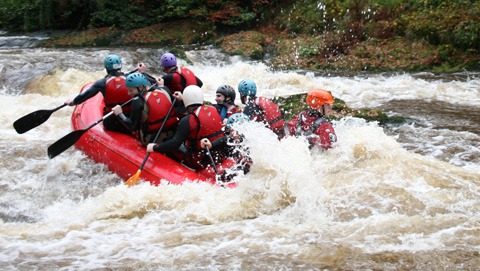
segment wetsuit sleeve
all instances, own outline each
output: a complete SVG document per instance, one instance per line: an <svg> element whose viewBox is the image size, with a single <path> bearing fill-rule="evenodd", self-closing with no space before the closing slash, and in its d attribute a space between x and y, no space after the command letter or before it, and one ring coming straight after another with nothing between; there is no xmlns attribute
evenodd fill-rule
<svg viewBox="0 0 480 271"><path fill-rule="evenodd" d="M170 74L167 74L163 76L162 75L162 79L164 80L164 85L167 86L171 85L173 81L173 73L168 73Z"/></svg>
<svg viewBox="0 0 480 271"><path fill-rule="evenodd" d="M227 136L223 136L217 139L212 142L212 149L221 148L223 148L227 146L228 137Z"/></svg>
<svg viewBox="0 0 480 271"><path fill-rule="evenodd" d="M143 112L144 101L138 98L133 100L132 105L131 114L130 112L130 117L127 118L123 113L119 115L120 118L122 122L124 122L131 131L135 131L140 129L140 125L142 110Z"/></svg>
<svg viewBox="0 0 480 271"><path fill-rule="evenodd" d="M106 80L104 79L100 79L93 83L92 86L78 95L73 99L73 104L76 105L80 104L84 102L94 96L99 92L100 92L104 95L105 90L106 86Z"/></svg>
<svg viewBox="0 0 480 271"><path fill-rule="evenodd" d="M196 76L195 77L197 82L197 86L199 86L201 88L203 86L203 82Z"/></svg>
<svg viewBox="0 0 480 271"><path fill-rule="evenodd" d="M176 151L187 139L190 129L189 120L190 116L184 116L180 121L176 132L173 138L165 142L156 145L153 149L154 151L162 153Z"/></svg>

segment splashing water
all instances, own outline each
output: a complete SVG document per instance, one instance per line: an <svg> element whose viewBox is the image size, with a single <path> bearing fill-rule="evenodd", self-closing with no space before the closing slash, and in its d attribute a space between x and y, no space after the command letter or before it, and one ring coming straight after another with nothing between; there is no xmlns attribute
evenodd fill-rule
<svg viewBox="0 0 480 271"><path fill-rule="evenodd" d="M327 151L311 152L304 138L289 137L281 141L269 130L257 123L247 123L239 127L254 163L249 174L237 176L238 188L226 189L205 184L189 183L179 186L163 184L155 188L146 183L130 188L122 184L123 180L73 147L51 161L46 156L46 147L70 131L71 107L55 112L47 122L20 136L12 128L13 120L41 108L53 108L76 95L83 85L103 76L100 64L94 69L66 61L69 51L36 51L35 67L58 53L59 63L47 73L33 77L28 82L15 84L3 79L6 90L0 94L0 117L2 193L0 199L0 269L5 270L81 270L104 269L173 270L205 269L210 270L313 270L332 269L363 270L370 269L393 270L474 270L479 267L480 229L480 166L476 158L458 157L459 164L436 158L428 149L451 148L446 139L446 146L431 144L430 132L449 138L466 132L409 124L389 135L384 127L355 118L347 118L334 122L338 143L335 148ZM259 94L269 97L302 93L321 85L354 106L379 106L394 100L434 100L469 106L473 112L478 105L478 79L444 81L417 78L411 75L374 75L366 77L325 77L297 72L273 72L263 64L245 62L235 58L220 63L208 49L206 61L198 51L189 53L196 61L189 67L203 80L206 99L214 103L215 88L224 83L236 87L240 80L249 77L257 83ZM91 64L106 52L81 51L71 51ZM478 135L470 131L460 142L478 149ZM125 56L126 67L132 67L137 51ZM405 134L424 141L397 142ZM27 49L19 57L18 63L30 53ZM405 148L409 143L416 152Z"/></svg>

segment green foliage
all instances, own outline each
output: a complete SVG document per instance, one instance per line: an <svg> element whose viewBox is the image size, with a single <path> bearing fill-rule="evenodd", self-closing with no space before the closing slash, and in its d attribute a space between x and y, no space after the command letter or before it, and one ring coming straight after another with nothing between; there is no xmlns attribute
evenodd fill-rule
<svg viewBox="0 0 480 271"><path fill-rule="evenodd" d="M276 14L275 21L280 27L294 33L321 34L326 31L336 29L336 22L342 19L346 11L345 1L325 0L327 1L308 0L303 1L295 1L289 6L284 7L279 14Z"/></svg>
<svg viewBox="0 0 480 271"><path fill-rule="evenodd" d="M411 39L425 39L432 44L437 45L444 45L449 44L460 49L480 49L480 2L476 1L461 1L455 2L435 0L423 0L425 8L414 11L403 15L402 19L405 25L405 32L407 37Z"/></svg>
<svg viewBox="0 0 480 271"><path fill-rule="evenodd" d="M0 28L15 31L31 31L47 29L84 29L88 27L118 27L126 29L137 28L158 23L188 18L195 18L201 22L210 21L221 26L251 26L259 19L267 6L276 1L268 0L245 1L237 0L229 0L225 1L217 0L166 0L162 1L152 0L3 0L0 9Z"/></svg>

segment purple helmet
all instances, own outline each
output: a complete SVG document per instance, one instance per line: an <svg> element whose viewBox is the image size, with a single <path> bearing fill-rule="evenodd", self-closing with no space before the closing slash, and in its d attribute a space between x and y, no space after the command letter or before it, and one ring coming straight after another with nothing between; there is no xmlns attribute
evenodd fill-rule
<svg viewBox="0 0 480 271"><path fill-rule="evenodd" d="M176 66L177 64L176 57L171 53L166 53L162 55L161 60L161 65L164 67L169 67Z"/></svg>

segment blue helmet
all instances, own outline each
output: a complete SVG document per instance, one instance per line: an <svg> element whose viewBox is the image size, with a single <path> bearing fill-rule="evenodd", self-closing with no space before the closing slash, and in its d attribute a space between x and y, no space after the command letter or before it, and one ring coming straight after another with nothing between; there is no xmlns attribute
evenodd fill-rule
<svg viewBox="0 0 480 271"><path fill-rule="evenodd" d="M130 74L126 77L126 86L129 87L136 88L140 86L141 85L145 87L146 87L150 86L150 82L147 79L144 74L137 72Z"/></svg>
<svg viewBox="0 0 480 271"><path fill-rule="evenodd" d="M249 79L244 79L246 80L243 80L239 83L238 88L239 93L244 96L255 96L256 94L257 88L255 82Z"/></svg>
<svg viewBox="0 0 480 271"><path fill-rule="evenodd" d="M227 121L227 127L231 127L234 123L237 123L242 124L250 121L250 119L246 114L242 113L235 113L230 116Z"/></svg>
<svg viewBox="0 0 480 271"><path fill-rule="evenodd" d="M108 71L117 70L122 68L122 62L119 56L115 55L108 55L104 60L104 66Z"/></svg>

